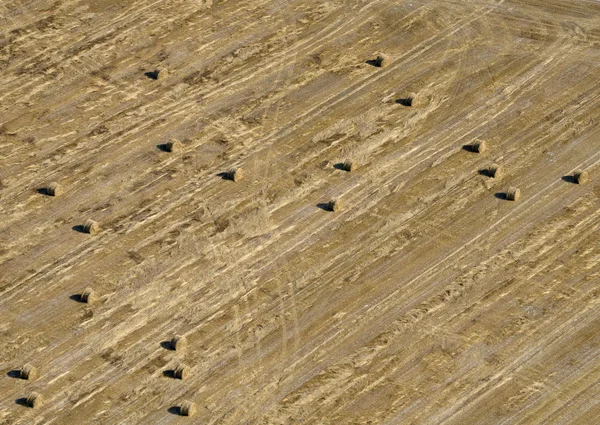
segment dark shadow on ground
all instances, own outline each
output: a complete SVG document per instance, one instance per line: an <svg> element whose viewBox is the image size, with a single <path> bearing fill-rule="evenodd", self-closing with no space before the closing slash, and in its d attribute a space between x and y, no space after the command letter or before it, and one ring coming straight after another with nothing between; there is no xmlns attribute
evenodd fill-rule
<svg viewBox="0 0 600 425"><path fill-rule="evenodd" d="M562 180L568 183L572 183L575 184L576 182L574 176L570 175L564 175L566 176L562 176Z"/></svg>
<svg viewBox="0 0 600 425"><path fill-rule="evenodd" d="M507 194L504 192L498 192L493 195L498 199L505 200L507 200Z"/></svg>
<svg viewBox="0 0 600 425"><path fill-rule="evenodd" d="M20 370L12 370L8 372L7 371L7 376L13 378L20 378Z"/></svg>
<svg viewBox="0 0 600 425"><path fill-rule="evenodd" d="M81 297L81 294L75 294L68 297L72 300L81 303L85 303Z"/></svg>
<svg viewBox="0 0 600 425"><path fill-rule="evenodd" d="M330 208L328 203L319 203L315 206L325 211L331 212Z"/></svg>
<svg viewBox="0 0 600 425"><path fill-rule="evenodd" d="M27 403L27 398L22 397L15 400L15 403L19 405L29 407Z"/></svg>
<svg viewBox="0 0 600 425"><path fill-rule="evenodd" d="M81 233L86 233L83 225L77 225L72 227L72 230Z"/></svg>
<svg viewBox="0 0 600 425"><path fill-rule="evenodd" d="M396 103L407 107L411 107L413 102L413 99L410 97L408 97L406 98L397 99L396 102Z"/></svg>
<svg viewBox="0 0 600 425"><path fill-rule="evenodd" d="M178 415L178 417L181 413L181 410L179 406L173 406L168 409L168 412L174 415Z"/></svg>
<svg viewBox="0 0 600 425"><path fill-rule="evenodd" d="M372 66L380 68L382 67L381 65L381 61L376 59L369 59L371 60L367 60L365 63Z"/></svg>
<svg viewBox="0 0 600 425"><path fill-rule="evenodd" d="M170 339L169 341L162 341L160 344L161 347L167 350L172 351L173 351Z"/></svg>

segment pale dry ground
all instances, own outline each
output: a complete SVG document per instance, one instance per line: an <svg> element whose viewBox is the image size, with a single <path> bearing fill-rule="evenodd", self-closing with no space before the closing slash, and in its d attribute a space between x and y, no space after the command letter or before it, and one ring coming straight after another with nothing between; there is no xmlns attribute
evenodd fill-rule
<svg viewBox="0 0 600 425"><path fill-rule="evenodd" d="M551 0L499 1L362 0L243 1L23 1L1 3L0 266L0 424L594 424L600 415L600 207L600 1ZM40 367L41 377L33 383L15 378L11 372L27 362ZM44 394L48 404L35 410L15 402L35 390ZM193 367L191 378L182 382L163 375L181 361ZM160 345L176 334L188 336L187 353L172 352ZM102 295L92 307L70 298L90 285ZM74 230L89 217L102 223L105 231L94 237ZM217 173L242 165L248 178L238 184L217 177ZM196 418L181 418L173 408L187 398L200 408ZM417 110L395 102L411 93L426 97L430 105ZM499 182L477 172L494 161L505 167L506 174ZM56 179L67 191L57 199L36 190ZM579 167L590 171L591 183L577 186L566 177ZM380 51L391 55L392 65L379 69L364 62ZM183 152L171 154L156 148L175 136L184 142ZM476 139L488 140L489 150L477 155L461 148ZM347 158L360 159L362 167L349 174L333 166ZM333 214L316 206L340 196L345 208ZM524 197L516 204L500 196L511 186L520 186ZM167 80L151 80L143 74L161 66L171 71Z"/></svg>

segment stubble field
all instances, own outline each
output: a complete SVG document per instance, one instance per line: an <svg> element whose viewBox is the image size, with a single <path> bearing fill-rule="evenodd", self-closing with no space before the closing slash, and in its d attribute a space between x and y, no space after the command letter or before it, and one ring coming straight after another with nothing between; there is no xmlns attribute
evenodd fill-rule
<svg viewBox="0 0 600 425"><path fill-rule="evenodd" d="M83 424L594 424L600 416L600 79L600 3L596 1L522 0L425 1L304 0L36 1L7 2L0 5L0 149L0 424ZM15 372L28 362L41 371L37 380L18 379ZM195 401L198 410L194 418L177 415L183 400ZM83 304L76 296L89 286L99 293L97 303ZM168 340L183 334L189 343L185 351L169 350ZM47 196L42 189L55 180L66 189L62 197ZM95 236L80 231L87 218L99 222L103 231ZM44 395L46 404L34 409L23 405L33 391ZM182 363L192 368L187 380L174 379L169 372ZM571 175L579 168L590 172L588 184L575 184ZM482 171L494 162L504 169L502 178L491 178ZM222 174L241 166L246 178L235 183ZM174 137L184 144L180 152L166 152L162 146ZM385 68L366 63L381 52L391 59ZM484 139L488 149L478 154L463 147ZM517 203L504 198L510 186L523 192ZM346 158L360 165L350 173L339 168ZM334 198L341 201L340 211L326 211L325 204ZM150 73L160 67L168 71L166 78L153 79Z"/></svg>

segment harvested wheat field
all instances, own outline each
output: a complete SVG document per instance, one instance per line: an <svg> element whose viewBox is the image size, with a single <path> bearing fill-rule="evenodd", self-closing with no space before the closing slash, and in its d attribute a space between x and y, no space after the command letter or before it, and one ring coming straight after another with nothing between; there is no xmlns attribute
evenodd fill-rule
<svg viewBox="0 0 600 425"><path fill-rule="evenodd" d="M600 409L600 2L589 0L288 0L56 1L36 0L1 3L0 64L0 345L0 424L343 424L545 424L597 424ZM60 183L59 197L47 190L53 182ZM33 367L36 376L20 377ZM518 202L509 200L518 187Z"/></svg>

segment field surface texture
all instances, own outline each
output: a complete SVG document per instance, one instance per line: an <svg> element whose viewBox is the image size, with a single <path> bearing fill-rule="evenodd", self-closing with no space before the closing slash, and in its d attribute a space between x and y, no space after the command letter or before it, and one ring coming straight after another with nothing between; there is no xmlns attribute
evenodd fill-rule
<svg viewBox="0 0 600 425"><path fill-rule="evenodd" d="M0 425L158 424L467 425L493 424L594 425L600 417L600 4L590 0L168 0L20 0L0 2ZM40 376L22 380L18 372L26 363L37 367ZM170 340L178 334L187 338L187 348L171 349ZM28 407L27 396L40 392L46 403ZM194 416L181 416L185 400L195 403ZM578 185L574 171L587 170L590 181ZM101 231L87 233L86 220L96 220ZM182 364L190 367L183 381L173 371ZM51 182L59 182L64 192L51 197ZM96 292L87 302L79 295L88 287ZM510 187L520 189L520 198L512 202ZM493 163L502 168L493 178L488 169ZM178 139L171 153L165 144ZM484 140L486 150L471 147Z"/></svg>

